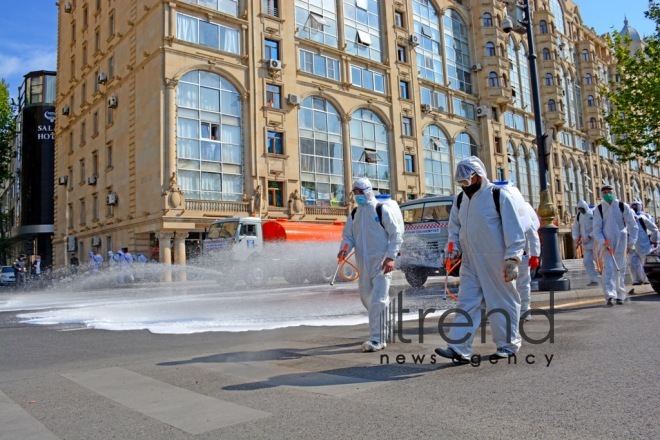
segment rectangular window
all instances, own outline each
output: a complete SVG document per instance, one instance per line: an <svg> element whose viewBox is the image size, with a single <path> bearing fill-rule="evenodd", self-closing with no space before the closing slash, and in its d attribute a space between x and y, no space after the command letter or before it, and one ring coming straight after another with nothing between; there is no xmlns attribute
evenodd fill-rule
<svg viewBox="0 0 660 440"><path fill-rule="evenodd" d="M73 129L69 134L69 153L73 153L74 149L74 136Z"/></svg>
<svg viewBox="0 0 660 440"><path fill-rule="evenodd" d="M453 102L454 108L454 113L459 116L469 119L476 120L475 113L475 106L472 104L457 98L454 98Z"/></svg>
<svg viewBox="0 0 660 440"><path fill-rule="evenodd" d="M86 222L86 216L85 209L86 211L85 201L86 200L82 199L80 201L80 212L79 221L80 225L84 225Z"/></svg>
<svg viewBox="0 0 660 440"><path fill-rule="evenodd" d="M340 79L339 61L337 59L318 54L302 49L299 50L300 64L300 69L305 72L337 81L341 80Z"/></svg>
<svg viewBox="0 0 660 440"><path fill-rule="evenodd" d="M83 80L83 82L81 86L81 106L83 106L87 101L86 96L86 92L87 88L86 87L86 81Z"/></svg>
<svg viewBox="0 0 660 440"><path fill-rule="evenodd" d="M109 106L106 110L106 126L109 126L113 124L114 120L114 109L110 107Z"/></svg>
<svg viewBox="0 0 660 440"><path fill-rule="evenodd" d="M447 107L447 98L445 94L441 92L436 91L423 87L420 88L421 96L421 100L422 104L428 104L434 109L441 111L446 111Z"/></svg>
<svg viewBox="0 0 660 440"><path fill-rule="evenodd" d="M98 154L96 153L94 153L92 157L92 174L93 176L98 177L99 173L98 172L99 163L98 158Z"/></svg>
<svg viewBox="0 0 660 440"><path fill-rule="evenodd" d="M265 51L265 59L269 60L273 59L280 60L279 49L279 42L277 41L266 39L264 43Z"/></svg>
<svg viewBox="0 0 660 440"><path fill-rule="evenodd" d="M99 131L99 118L98 111L95 111L93 115L93 137L95 137L98 135Z"/></svg>
<svg viewBox="0 0 660 440"><path fill-rule="evenodd" d="M96 11L100 11L101 9L101 0L96 0Z"/></svg>
<svg viewBox="0 0 660 440"><path fill-rule="evenodd" d="M270 84L266 84L266 101L268 107L277 108L281 108L281 87L276 85Z"/></svg>
<svg viewBox="0 0 660 440"><path fill-rule="evenodd" d="M369 10L368 9L368 0L355 0L355 6L365 11Z"/></svg>
<svg viewBox="0 0 660 440"><path fill-rule="evenodd" d="M108 251L113 249L112 242L112 236L106 236L106 248Z"/></svg>
<svg viewBox="0 0 660 440"><path fill-rule="evenodd" d="M403 117L402 120L402 134L406 136L412 136L412 118L408 117Z"/></svg>
<svg viewBox="0 0 660 440"><path fill-rule="evenodd" d="M82 160L80 162L80 182L81 184L85 183L86 175L85 166L85 162L86 161Z"/></svg>
<svg viewBox="0 0 660 440"><path fill-rule="evenodd" d="M279 182L269 181L268 184L268 205L275 207L284 207L283 200L283 193L284 195L283 186L283 182Z"/></svg>
<svg viewBox="0 0 660 440"><path fill-rule="evenodd" d="M407 63L407 55L405 46L397 45L397 57L398 61L402 62Z"/></svg>
<svg viewBox="0 0 660 440"><path fill-rule="evenodd" d="M240 53L239 30L219 25L181 14L177 14L177 25L176 34L178 39L184 41L209 47L222 51L236 54Z"/></svg>
<svg viewBox="0 0 660 440"><path fill-rule="evenodd" d="M365 46L369 46L372 44L370 35L367 31L357 30L357 43L361 44Z"/></svg>
<svg viewBox="0 0 660 440"><path fill-rule="evenodd" d="M83 68L88 65L87 48L87 44L85 41L82 46L82 66Z"/></svg>
<svg viewBox="0 0 660 440"><path fill-rule="evenodd" d="M283 151L283 133L271 131L268 131L268 141L267 150L269 154L276 154L280 155L284 154Z"/></svg>
<svg viewBox="0 0 660 440"><path fill-rule="evenodd" d="M415 156L411 154L405 154L404 159L404 172L409 173L415 173L415 159L414 161Z"/></svg>
<svg viewBox="0 0 660 440"><path fill-rule="evenodd" d="M113 147L112 143L108 143L106 149L106 169L112 168L113 164Z"/></svg>
<svg viewBox="0 0 660 440"><path fill-rule="evenodd" d="M496 137L494 138L495 146L495 152L501 154L502 154L502 146L501 137ZM500 180L502 180L501 178Z"/></svg>
<svg viewBox="0 0 660 440"><path fill-rule="evenodd" d="M76 37L76 25L75 21L72 21L71 26L71 43L72 45L75 43Z"/></svg>
<svg viewBox="0 0 660 440"><path fill-rule="evenodd" d="M400 94L401 98L406 99L410 99L409 84L407 81L400 80Z"/></svg>
<svg viewBox="0 0 660 440"><path fill-rule="evenodd" d="M67 188L72 188L73 186L73 180L74 174L73 167L69 167L68 170L67 184Z"/></svg>
<svg viewBox="0 0 660 440"><path fill-rule="evenodd" d="M397 11L396 10L394 14L395 24L397 27L404 28L404 17L403 12Z"/></svg>
<svg viewBox="0 0 660 440"><path fill-rule="evenodd" d="M73 228L74 226L74 215L73 204L68 204L68 217L67 222L68 228Z"/></svg>
<svg viewBox="0 0 660 440"><path fill-rule="evenodd" d="M493 121L498 122L499 122L499 112L497 107L492 107L491 110L492 117Z"/></svg>
<svg viewBox="0 0 660 440"><path fill-rule="evenodd" d="M92 206L93 210L92 215L92 220L94 221L98 221L99 217L99 207L98 198L97 194L93 194L93 204Z"/></svg>
<svg viewBox="0 0 660 440"><path fill-rule="evenodd" d="M263 10L265 14L270 15L275 17L279 17L279 1L277 0L263 0Z"/></svg>
<svg viewBox="0 0 660 440"><path fill-rule="evenodd" d="M75 58L76 57L72 56L70 64L71 73L71 77L75 79Z"/></svg>
<svg viewBox="0 0 660 440"><path fill-rule="evenodd" d="M82 146L85 144L86 140L86 123L84 122L83 121L81 125L80 140L80 146Z"/></svg>
<svg viewBox="0 0 660 440"><path fill-rule="evenodd" d="M353 65L351 65L351 81L354 86L365 88L380 93L385 93L384 84L384 74Z"/></svg>
<svg viewBox="0 0 660 440"><path fill-rule="evenodd" d="M99 52L101 48L101 42L100 31L98 28L95 33L95 52Z"/></svg>
<svg viewBox="0 0 660 440"><path fill-rule="evenodd" d="M106 217L112 217L114 213L114 205L112 204L108 204L107 201L107 195L106 198ZM113 248L109 247L108 247L109 250Z"/></svg>
<svg viewBox="0 0 660 440"><path fill-rule="evenodd" d="M114 77L114 56L110 56L108 60L108 79L113 79Z"/></svg>
<svg viewBox="0 0 660 440"><path fill-rule="evenodd" d="M99 90L99 85L98 81L99 71L97 70L94 75L93 86L93 94L96 94Z"/></svg>
<svg viewBox="0 0 660 440"><path fill-rule="evenodd" d="M88 12L87 5L84 5L83 8L83 30L85 30L88 26Z"/></svg>
<svg viewBox="0 0 660 440"><path fill-rule="evenodd" d="M114 37L115 33L115 20L114 11L115 10L111 11L109 16L108 23L109 34L110 38Z"/></svg>

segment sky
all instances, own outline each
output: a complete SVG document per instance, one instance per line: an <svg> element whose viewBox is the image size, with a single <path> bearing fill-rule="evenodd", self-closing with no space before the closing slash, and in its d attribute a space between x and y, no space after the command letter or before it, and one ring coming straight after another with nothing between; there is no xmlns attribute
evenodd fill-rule
<svg viewBox="0 0 660 440"><path fill-rule="evenodd" d="M0 15L0 78L4 78L10 85L10 96L17 97L18 88L22 83L24 74L36 70L56 70L57 26L57 8L54 0L0 0L2 11ZM644 12L648 7L648 0L574 0L579 6L583 20L590 27L594 27L599 35L615 29L620 30L623 26L624 15L628 17L629 23L643 35L648 35L654 32L653 23L644 17ZM129 0L114 0L119 3Z"/></svg>

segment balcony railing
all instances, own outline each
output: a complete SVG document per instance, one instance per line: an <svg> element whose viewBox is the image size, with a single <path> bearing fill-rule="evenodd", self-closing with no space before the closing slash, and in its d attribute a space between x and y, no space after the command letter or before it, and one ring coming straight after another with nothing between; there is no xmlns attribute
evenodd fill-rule
<svg viewBox="0 0 660 440"><path fill-rule="evenodd" d="M327 216L346 216L348 213L348 207L343 207L321 206L310 206L306 205L304 209L306 215Z"/></svg>
<svg viewBox="0 0 660 440"><path fill-rule="evenodd" d="M231 213L235 212L244 213L249 213L250 211L249 202L221 201L195 200L186 200L185 205L185 210L209 212L222 212Z"/></svg>

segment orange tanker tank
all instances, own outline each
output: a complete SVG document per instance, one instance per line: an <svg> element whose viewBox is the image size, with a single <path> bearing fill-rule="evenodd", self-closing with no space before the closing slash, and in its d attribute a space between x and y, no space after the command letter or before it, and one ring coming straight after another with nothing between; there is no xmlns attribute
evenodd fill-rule
<svg viewBox="0 0 660 440"><path fill-rule="evenodd" d="M331 224L327 223L291 222L283 219L272 221L267 221L262 224L263 238L264 242L271 241L304 242L340 242L342 238L343 223L337 222Z"/></svg>

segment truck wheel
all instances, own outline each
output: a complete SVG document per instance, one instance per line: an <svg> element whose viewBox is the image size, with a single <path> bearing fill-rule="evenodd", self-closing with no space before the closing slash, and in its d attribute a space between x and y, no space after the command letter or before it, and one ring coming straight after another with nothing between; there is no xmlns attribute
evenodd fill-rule
<svg viewBox="0 0 660 440"><path fill-rule="evenodd" d="M651 286L656 293L660 294L660 283L654 283L656 282L652 283L651 282Z"/></svg>
<svg viewBox="0 0 660 440"><path fill-rule="evenodd" d="M250 273L247 275L246 282L250 287L257 288L264 286L267 280L267 275L264 269L257 265L251 269Z"/></svg>
<svg viewBox="0 0 660 440"><path fill-rule="evenodd" d="M411 286L416 288L421 287L424 285L429 275L424 271L420 269L412 269L404 273L406 280Z"/></svg>
<svg viewBox="0 0 660 440"><path fill-rule="evenodd" d="M316 272L316 276L314 276L312 282L319 284L329 284L332 280L337 266L332 267L327 265L317 268Z"/></svg>
<svg viewBox="0 0 660 440"><path fill-rule="evenodd" d="M297 272L289 271L290 272L285 272L283 275L284 279L290 284L295 285L300 285L304 283L306 279L306 278L305 274L301 272Z"/></svg>

